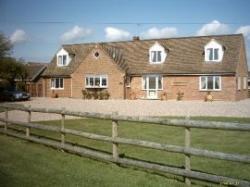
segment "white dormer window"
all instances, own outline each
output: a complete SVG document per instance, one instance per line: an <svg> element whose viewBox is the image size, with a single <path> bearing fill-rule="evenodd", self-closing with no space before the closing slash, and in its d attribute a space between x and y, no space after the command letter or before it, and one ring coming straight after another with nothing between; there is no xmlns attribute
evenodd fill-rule
<svg viewBox="0 0 250 187"><path fill-rule="evenodd" d="M57 66L61 66L60 67L64 66L68 66L69 62L70 64L71 59L67 51L62 48L57 54Z"/></svg>
<svg viewBox="0 0 250 187"><path fill-rule="evenodd" d="M164 47L162 47L157 41L149 50L149 62L152 64L159 64L164 62L166 58L167 55L165 51Z"/></svg>
<svg viewBox="0 0 250 187"><path fill-rule="evenodd" d="M66 66L67 62L67 55L58 55L58 65L62 66Z"/></svg>
<svg viewBox="0 0 250 187"><path fill-rule="evenodd" d="M208 62L221 62L223 58L224 53L223 48L224 47L215 40L213 39L204 47L205 55L205 61Z"/></svg>

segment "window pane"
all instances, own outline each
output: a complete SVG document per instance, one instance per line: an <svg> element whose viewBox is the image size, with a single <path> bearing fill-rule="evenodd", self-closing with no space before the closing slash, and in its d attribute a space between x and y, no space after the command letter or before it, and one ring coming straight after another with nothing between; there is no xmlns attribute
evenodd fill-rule
<svg viewBox="0 0 250 187"><path fill-rule="evenodd" d="M90 80L89 84L90 82L90 86L94 86L94 78L93 77L89 77L89 82Z"/></svg>
<svg viewBox="0 0 250 187"><path fill-rule="evenodd" d="M89 86L89 77L86 77L85 80L86 86Z"/></svg>
<svg viewBox="0 0 250 187"><path fill-rule="evenodd" d="M212 60L218 60L218 53L219 49L217 48L215 49L214 50L214 59Z"/></svg>
<svg viewBox="0 0 250 187"><path fill-rule="evenodd" d="M215 78L214 76L215 81L215 85L214 89L220 89L220 77L216 76Z"/></svg>
<svg viewBox="0 0 250 187"><path fill-rule="evenodd" d="M207 89L213 89L213 77L212 76L208 76L207 79Z"/></svg>
<svg viewBox="0 0 250 187"><path fill-rule="evenodd" d="M107 86L107 78L106 77L102 77L102 86Z"/></svg>
<svg viewBox="0 0 250 187"><path fill-rule="evenodd" d="M62 56L58 56L58 64L61 65L62 63Z"/></svg>
<svg viewBox="0 0 250 187"><path fill-rule="evenodd" d="M156 62L156 51L152 51L151 54L152 60L151 58L152 62Z"/></svg>
<svg viewBox="0 0 250 187"><path fill-rule="evenodd" d="M206 90L207 88L207 86L206 77L202 76L201 79L201 88L202 90Z"/></svg>
<svg viewBox="0 0 250 187"><path fill-rule="evenodd" d="M207 51L209 58L209 60L213 60L213 49L212 48L208 48Z"/></svg>
<svg viewBox="0 0 250 187"><path fill-rule="evenodd" d="M156 77L149 77L149 89L156 89Z"/></svg>
<svg viewBox="0 0 250 187"><path fill-rule="evenodd" d="M160 75L158 78L158 89L162 89L162 77Z"/></svg>
<svg viewBox="0 0 250 187"><path fill-rule="evenodd" d="M142 81L143 81L142 85L143 83L143 89L147 89L146 86L147 88L146 83L146 77L143 77Z"/></svg>
<svg viewBox="0 0 250 187"><path fill-rule="evenodd" d="M95 86L100 86L100 77L95 77Z"/></svg>
<svg viewBox="0 0 250 187"><path fill-rule="evenodd" d="M63 88L63 78L58 79L60 80L60 84L59 88Z"/></svg>
<svg viewBox="0 0 250 187"><path fill-rule="evenodd" d="M161 51L157 51L158 56L157 61L157 62L161 62Z"/></svg>
<svg viewBox="0 0 250 187"><path fill-rule="evenodd" d="M57 78L55 78L55 88L59 88L59 79Z"/></svg>
<svg viewBox="0 0 250 187"><path fill-rule="evenodd" d="M66 65L67 56L65 55L63 55L63 60L62 64L65 65Z"/></svg>

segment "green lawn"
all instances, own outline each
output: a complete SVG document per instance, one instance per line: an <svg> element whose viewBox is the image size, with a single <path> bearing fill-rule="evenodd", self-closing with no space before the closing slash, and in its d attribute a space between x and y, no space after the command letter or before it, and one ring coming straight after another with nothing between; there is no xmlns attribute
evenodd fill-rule
<svg viewBox="0 0 250 187"><path fill-rule="evenodd" d="M114 164L108 164L69 154L40 145L0 135L0 182L6 186L17 186L18 184L24 186L125 186L185 186L182 182L183 178L170 175L160 175L129 168L118 167ZM250 133L215 130L207 130L191 129L191 135L192 139L191 143L193 147L225 152L230 153L250 154L250 148L249 144L250 138ZM158 125L140 124L125 122L119 122L118 133L120 137L126 137L177 145L184 145L184 128L168 127ZM250 180L250 165L218 160L195 157L191 157L191 165L192 169L241 179ZM122 156L135 158L179 167L183 167L184 163L184 155L129 146L119 145L119 152ZM87 119L79 120L67 120L65 123L65 128L77 129L88 132L111 136L111 121L107 120ZM98 141L90 140L78 137L67 135L65 140L78 144L111 153L111 144ZM60 135L55 133L37 130L31 130L34 134L53 138L60 139ZM217 120L224 121L250 122L250 118L217 118ZM41 122L46 125L60 126L60 121ZM194 181L198 186L202 183ZM213 118L205 118L211 121ZM195 119L204 119L204 117L197 118Z"/></svg>

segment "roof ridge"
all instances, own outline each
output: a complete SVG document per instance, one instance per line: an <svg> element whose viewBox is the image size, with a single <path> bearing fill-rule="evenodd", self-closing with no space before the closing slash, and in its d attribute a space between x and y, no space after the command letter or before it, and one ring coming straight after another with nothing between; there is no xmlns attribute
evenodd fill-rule
<svg viewBox="0 0 250 187"><path fill-rule="evenodd" d="M243 36L242 32L237 34L220 34L210 35L194 36L184 36L178 37L162 38L158 38L144 39L140 39L135 41L131 40L119 41L114 41L98 42L81 43L69 44L64 44L61 46L65 46L82 45L91 45L104 44L121 43L139 42L142 41L149 41L166 40L170 40L177 39L175 40L184 39L201 38L219 37L234 36Z"/></svg>

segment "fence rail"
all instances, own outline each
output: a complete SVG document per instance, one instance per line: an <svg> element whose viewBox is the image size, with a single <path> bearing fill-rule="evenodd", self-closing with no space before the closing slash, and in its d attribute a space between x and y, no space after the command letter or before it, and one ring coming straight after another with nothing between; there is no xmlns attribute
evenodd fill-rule
<svg viewBox="0 0 250 187"><path fill-rule="evenodd" d="M166 119L150 117L140 117L122 116L115 113L109 114L90 113L74 112L63 109L59 110L40 108L35 108L20 106L16 106L1 104L0 106L6 109L5 114L5 118L0 118L0 120L5 124L3 129L0 128L0 132L12 136L43 144L54 147L59 148L85 156L93 158L121 164L130 165L162 172L164 172L185 177L185 183L190 186L192 178L217 183L236 184L239 186L250 186L250 181L242 180L194 171L191 168L191 156L196 156L217 159L250 164L250 155L232 154L193 148L191 146L191 128L212 129L217 129L235 131L250 131L250 124L245 124L222 122L193 121L188 118L184 119ZM119 121L128 121L150 123L171 126L181 127L185 129L185 146L180 146L165 144L142 140L125 138L119 137L118 130ZM131 159L119 157L119 144L123 144L171 152L183 154L185 155L185 169L165 166L157 164L153 164L145 161L139 161ZM112 137L97 134L64 128L65 118L66 115L81 117L86 117L102 119L108 119L112 120ZM75 146L65 142L65 134L69 134L94 140L108 142L112 144L112 155ZM32 112L52 113L61 115L61 128L57 127L40 125L42 124L31 123L31 116ZM30 134L30 130L31 128L61 133L61 142L58 142L43 138L38 138ZM28 114L27 122L16 121L8 119L8 109L26 111ZM26 128L26 134L24 135L8 131L8 128L13 125L17 125Z"/></svg>

